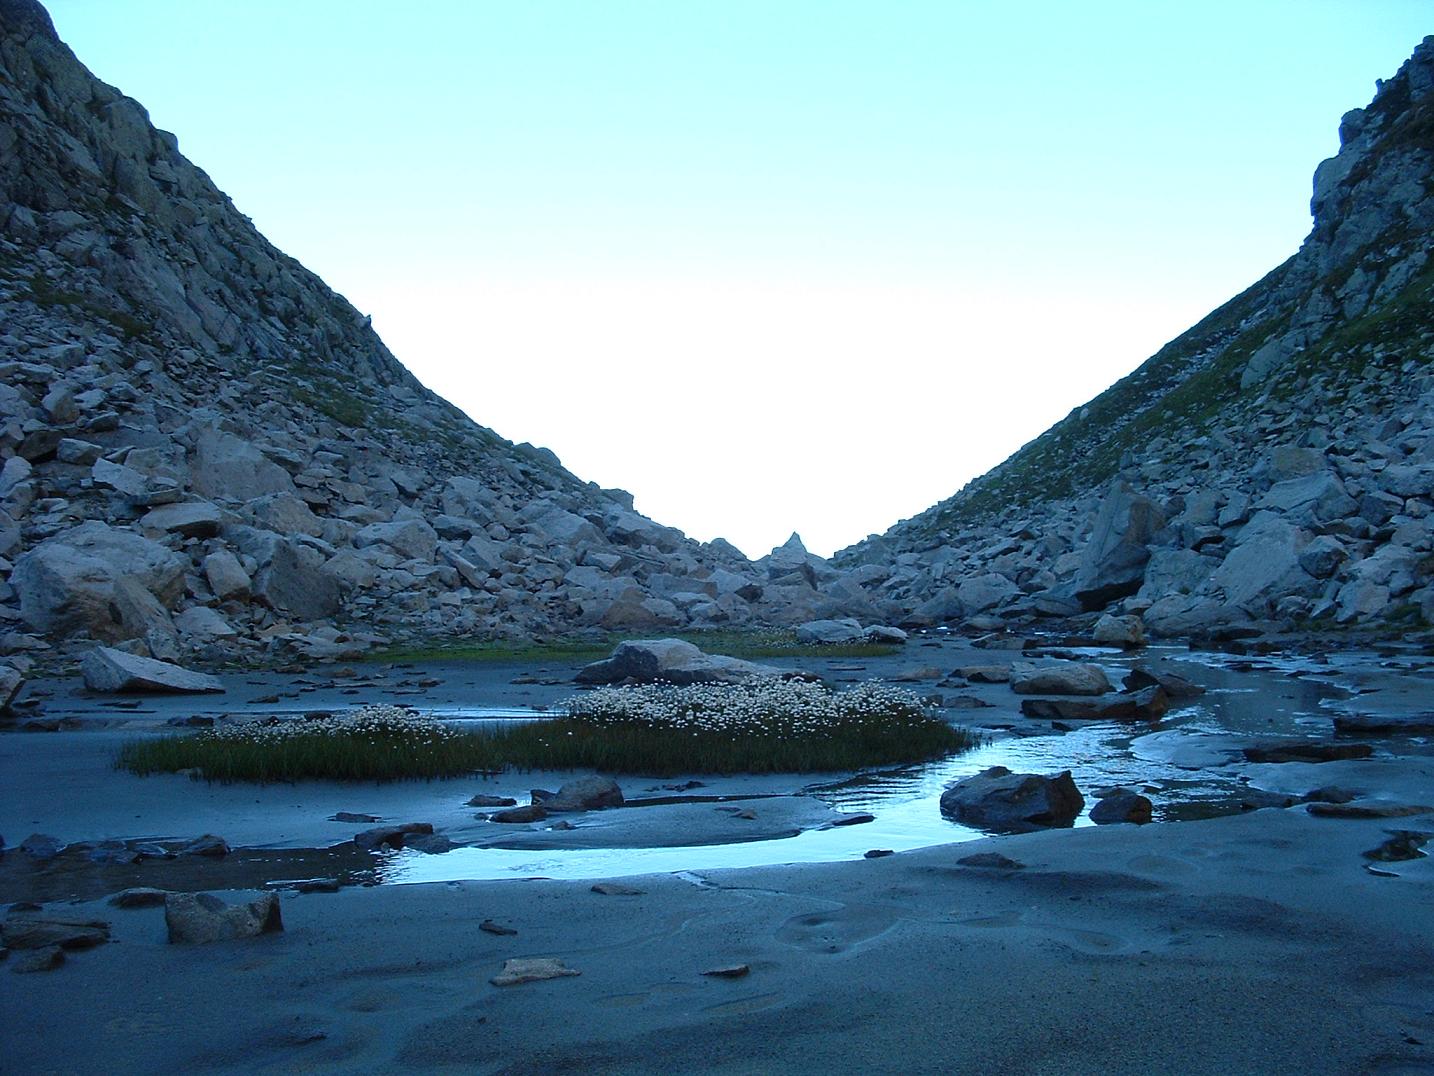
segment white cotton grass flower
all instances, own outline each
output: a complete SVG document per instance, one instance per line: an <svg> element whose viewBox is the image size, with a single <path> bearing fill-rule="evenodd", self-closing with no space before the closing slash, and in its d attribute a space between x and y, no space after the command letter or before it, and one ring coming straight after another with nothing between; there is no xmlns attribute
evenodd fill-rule
<svg viewBox="0 0 1434 1076"><path fill-rule="evenodd" d="M238 744L271 745L299 737L363 738L372 744L394 740L439 742L454 737L458 733L433 718L396 705L370 704L347 713L297 720L243 723L218 727L206 734L214 740Z"/></svg>

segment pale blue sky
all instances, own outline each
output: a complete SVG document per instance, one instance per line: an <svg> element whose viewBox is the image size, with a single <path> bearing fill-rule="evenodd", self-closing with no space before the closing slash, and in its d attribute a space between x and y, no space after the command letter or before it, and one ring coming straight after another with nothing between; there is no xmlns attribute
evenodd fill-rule
<svg viewBox="0 0 1434 1076"><path fill-rule="evenodd" d="M61 35L95 73L139 100L268 236L367 312L394 352L427 383L504 436L551 446L582 477L633 490L640 509L701 539L723 535L757 556L796 528L822 554L930 506L1140 363L1163 343L1291 254L1308 231L1310 175L1336 149L1340 114L1365 103L1434 25L1431 0L1164 3L750 2L251 0L54 0L48 5Z"/></svg>

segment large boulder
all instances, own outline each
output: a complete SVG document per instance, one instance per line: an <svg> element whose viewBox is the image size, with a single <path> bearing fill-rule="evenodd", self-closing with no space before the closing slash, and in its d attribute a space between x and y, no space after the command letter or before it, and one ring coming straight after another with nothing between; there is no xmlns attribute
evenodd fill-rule
<svg viewBox="0 0 1434 1076"><path fill-rule="evenodd" d="M1088 543L1082 553L1074 588L1075 596L1086 609L1099 609L1113 600L1135 594L1143 584L1146 565L1150 557L1149 543L1164 523L1163 515L1154 501L1135 493L1125 482L1118 482L1112 488L1101 505Z"/></svg>
<svg viewBox="0 0 1434 1076"><path fill-rule="evenodd" d="M575 677L576 682L588 684L610 684L628 681L643 683L665 682L679 686L696 683L736 683L758 676L776 675L778 671L770 667L722 655L708 655L692 644L678 639L623 641L608 659L587 665Z"/></svg>
<svg viewBox="0 0 1434 1076"><path fill-rule="evenodd" d="M20 600L21 616L32 628L49 633L84 632L108 642L137 637L143 632L125 624L115 603L117 579L131 578L168 608L183 593L186 558L134 532L115 528L98 521L90 521L48 539L17 559L10 581Z"/></svg>
<svg viewBox="0 0 1434 1076"><path fill-rule="evenodd" d="M1097 665L1068 662L1052 665L1016 664L1012 667L1010 685L1017 694L1040 694L1089 696L1100 695L1112 690L1112 686L1102 669Z"/></svg>
<svg viewBox="0 0 1434 1076"><path fill-rule="evenodd" d="M275 547L272 559L259 573L254 583L254 596L269 607L303 621L311 621L333 616L339 612L342 602L340 580L327 566L323 554L307 545L293 541L282 541Z"/></svg>
<svg viewBox="0 0 1434 1076"><path fill-rule="evenodd" d="M199 435L192 464L192 480L194 489L203 495L224 500L241 502L276 493L298 494L288 471L268 458L256 445L218 430L210 429Z"/></svg>
<svg viewBox="0 0 1434 1076"><path fill-rule="evenodd" d="M1144 646L1147 642L1144 626L1140 618L1132 615L1120 616L1105 614L1096 623L1092 631L1092 640L1100 644L1134 649Z"/></svg>
<svg viewBox="0 0 1434 1076"><path fill-rule="evenodd" d="M86 686L93 691L109 693L120 692L184 693L221 693L225 690L219 679L213 676L188 670L176 665L101 646L86 654L80 665Z"/></svg>
<svg viewBox="0 0 1434 1076"><path fill-rule="evenodd" d="M619 785L611 778L593 775L564 783L556 794L534 789L531 802L550 813L577 812L623 806L625 801Z"/></svg>
<svg viewBox="0 0 1434 1076"><path fill-rule="evenodd" d="M1234 548L1211 576L1211 584L1222 592L1225 607L1233 607L1255 616L1264 615L1271 600L1293 593L1309 593L1316 583L1301 567L1299 557L1309 537L1276 513L1265 511L1257 514L1241 531Z"/></svg>
<svg viewBox="0 0 1434 1076"><path fill-rule="evenodd" d="M1084 807L1084 799L1074 783L1068 770L1051 777L1032 774L1016 774L1000 765L958 782L942 794L939 805L942 814L968 826L995 832L1027 832L1050 827L1070 826Z"/></svg>
<svg viewBox="0 0 1434 1076"><path fill-rule="evenodd" d="M267 893L256 900L241 904L231 905L209 893L169 893L165 899L165 918L169 942L175 944L199 944L256 937L284 930L277 893Z"/></svg>
<svg viewBox="0 0 1434 1076"><path fill-rule="evenodd" d="M998 573L990 572L963 580L955 589L965 615L973 615L989 610L1021 596L1023 591L1009 579Z"/></svg>
<svg viewBox="0 0 1434 1076"><path fill-rule="evenodd" d="M429 563L433 561L439 538L436 531L421 519L403 519L384 523L375 523L358 530L353 540L356 547L363 548L377 544L386 546L406 558Z"/></svg>
<svg viewBox="0 0 1434 1076"><path fill-rule="evenodd" d="M140 519L139 525L142 530L176 533L190 538L209 538L217 535L222 525L222 516L219 508L210 502L199 501L168 504L153 509Z"/></svg>

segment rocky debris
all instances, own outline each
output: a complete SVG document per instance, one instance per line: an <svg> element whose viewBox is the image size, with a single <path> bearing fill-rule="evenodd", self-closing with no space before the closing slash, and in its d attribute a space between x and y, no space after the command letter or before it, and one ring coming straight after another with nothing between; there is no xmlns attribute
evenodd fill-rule
<svg viewBox="0 0 1434 1076"><path fill-rule="evenodd" d="M1113 689L1102 668L1096 665L1069 662L1056 665L1037 665L1018 663L1011 668L1010 688L1018 694L1068 695L1087 696L1101 695Z"/></svg>
<svg viewBox="0 0 1434 1076"><path fill-rule="evenodd" d="M960 600L961 581L1000 575L1019 591L991 608L1011 625L1095 611L1141 618L1152 636L1212 635L1231 629L1415 628L1434 622L1434 499L1434 340L1425 314L1434 295L1427 238L1434 215L1434 161L1421 140L1434 90L1434 41L1425 40L1396 75L1381 82L1373 101L1342 120L1339 153L1316 170L1312 233L1292 258L1178 338L1132 373L947 500L832 558L837 569L880 577L874 594L904 604L922 624L957 623L973 614ZM1191 412L1194 398L1217 404Z"/></svg>
<svg viewBox="0 0 1434 1076"><path fill-rule="evenodd" d="M942 794L939 805L942 814L960 823L992 832L1026 832L1044 828L1071 825L1084 807L1084 800L1067 770L1051 777L1033 774L1016 774L1000 765L958 782Z"/></svg>
<svg viewBox="0 0 1434 1076"><path fill-rule="evenodd" d="M0 924L0 939L6 948L17 950L45 949L55 947L67 950L81 950L107 943L110 939L110 927L106 921L54 916L39 912L12 912Z"/></svg>
<svg viewBox="0 0 1434 1076"><path fill-rule="evenodd" d="M177 665L100 645L87 653L80 664L86 687L90 690L105 693L140 692L161 693L224 693L222 681L215 676L186 669Z"/></svg>
<svg viewBox="0 0 1434 1076"><path fill-rule="evenodd" d="M1264 744L1243 748L1245 760L1256 763L1287 763L1291 762L1314 763L1369 758L1373 753L1373 749L1369 744L1347 743L1313 743L1302 741L1292 741Z"/></svg>
<svg viewBox="0 0 1434 1076"><path fill-rule="evenodd" d="M168 940L171 944L199 944L251 938L283 930L278 894L268 893L255 900L240 904L228 904L216 896L206 893L169 893L164 903Z"/></svg>
<svg viewBox="0 0 1434 1076"><path fill-rule="evenodd" d="M377 850L386 847L397 849L403 848L410 837L434 834L433 826L429 823L408 823L394 825L380 826L362 831L354 835L352 842L360 848Z"/></svg>
<svg viewBox="0 0 1434 1076"><path fill-rule="evenodd" d="M479 807L509 807L518 805L515 798L483 794L476 794L467 801L466 806Z"/></svg>
<svg viewBox="0 0 1434 1076"><path fill-rule="evenodd" d="M1044 719L1101 721L1156 721L1169 710L1169 701L1161 687L1156 686L1099 699L1073 698L1043 698L1022 700L1021 713L1026 717Z"/></svg>
<svg viewBox="0 0 1434 1076"><path fill-rule="evenodd" d="M122 891L111 897L108 903L116 907L124 909L132 909L152 907L163 905L170 894L166 890L149 887L134 887Z"/></svg>
<svg viewBox="0 0 1434 1076"><path fill-rule="evenodd" d="M957 865L981 869L990 869L1010 871L1024 869L1025 864L999 853L988 852L968 855L957 860Z"/></svg>
<svg viewBox="0 0 1434 1076"><path fill-rule="evenodd" d="M1098 825L1127 823L1144 824L1152 821L1153 803L1143 795L1125 790L1118 790L1112 794L1100 797L1088 816L1092 822Z"/></svg>
<svg viewBox="0 0 1434 1076"><path fill-rule="evenodd" d="M649 683L661 682L681 686L697 683L737 683L759 676L771 676L779 673L773 668L726 656L706 654L693 644L678 639L633 640L620 643L609 658L587 665L576 674L575 681L582 684Z"/></svg>
<svg viewBox="0 0 1434 1076"><path fill-rule="evenodd" d="M1428 854L1421 850L1429 840L1434 839L1434 833L1423 831L1399 830L1390 832L1391 836L1377 847L1362 853L1365 858L1376 861L1387 862L1407 861L1424 857Z"/></svg>
<svg viewBox="0 0 1434 1076"><path fill-rule="evenodd" d="M532 791L531 802L548 813L580 812L624 806L624 796L618 784L610 778L595 775L580 778L564 783L556 794L539 788Z"/></svg>
<svg viewBox="0 0 1434 1076"><path fill-rule="evenodd" d="M551 979L581 975L580 971L566 966L560 958L516 958L506 960L500 973L489 980L492 985L501 987Z"/></svg>

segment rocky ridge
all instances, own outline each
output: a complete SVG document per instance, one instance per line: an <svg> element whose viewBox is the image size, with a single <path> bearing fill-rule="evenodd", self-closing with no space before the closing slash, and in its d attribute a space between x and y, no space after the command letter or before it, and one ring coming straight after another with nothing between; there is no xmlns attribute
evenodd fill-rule
<svg viewBox="0 0 1434 1076"><path fill-rule="evenodd" d="M1434 37L1429 37L1392 79L1379 84L1373 103L1342 117L1339 152L1315 171L1311 234L1292 258L1175 340L1131 374L944 502L836 555L834 564L869 578L885 575L873 593L908 607L907 627L983 617L1005 622L1081 616L1109 607L1142 617L1156 635L1237 633L1258 626L1398 629L1434 623L1434 267Z"/></svg>
<svg viewBox="0 0 1434 1076"><path fill-rule="evenodd" d="M864 592L794 540L754 565L726 542L699 543L634 511L631 495L578 480L548 450L507 442L422 386L392 355L359 312L296 261L274 248L135 102L91 75L57 37L48 16L34 0L0 0L0 624L0 652L19 655L57 641L97 641L155 659L257 659L290 649L316 657L344 655L384 639L531 636L592 628L636 632L874 614Z"/></svg>

